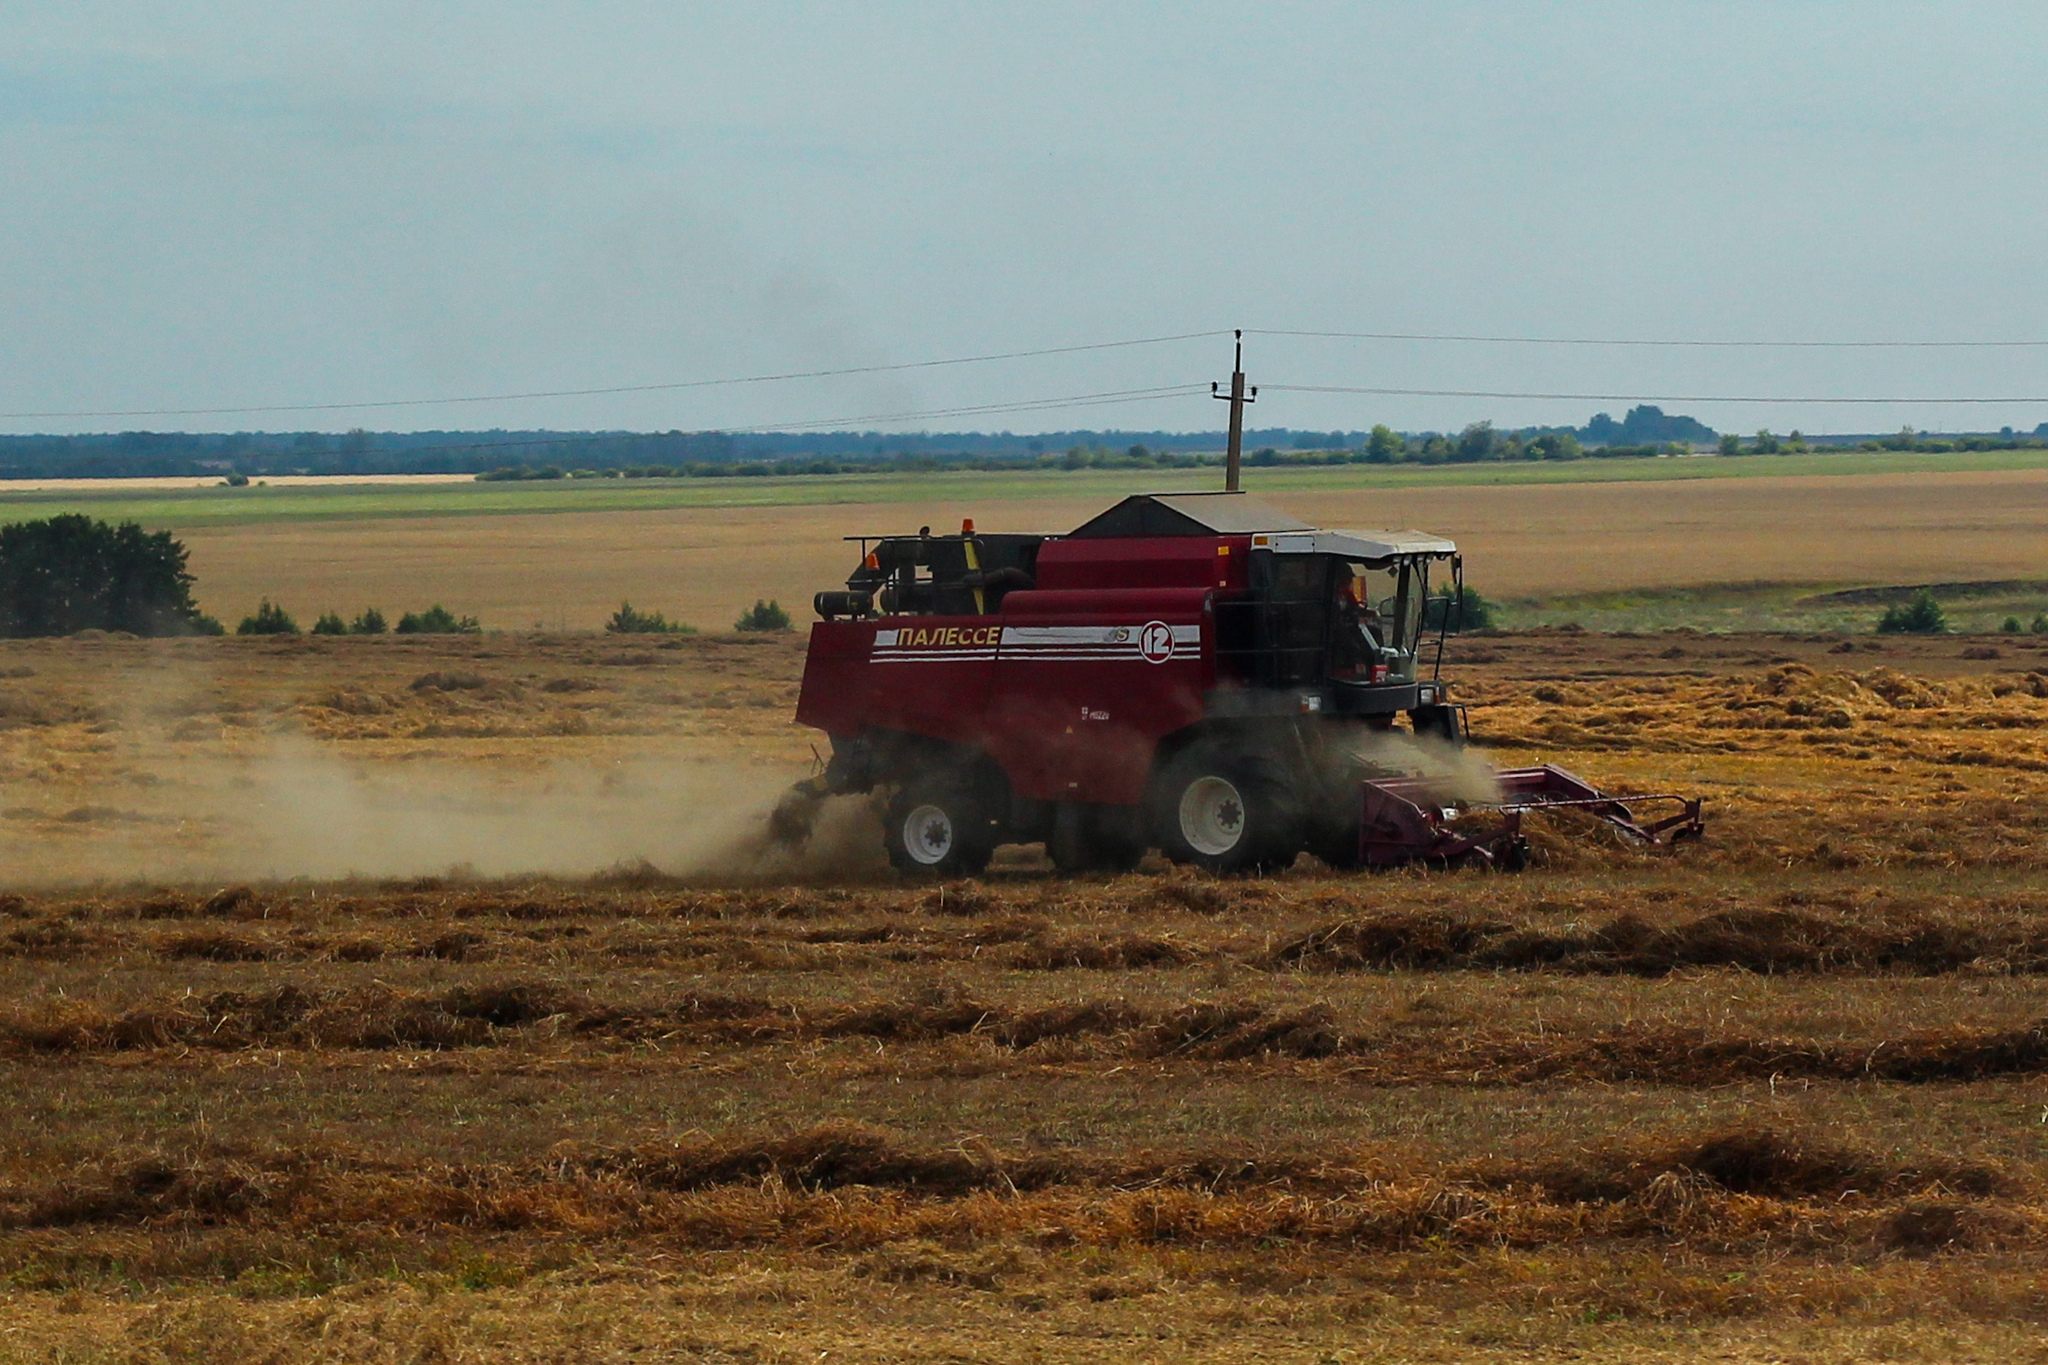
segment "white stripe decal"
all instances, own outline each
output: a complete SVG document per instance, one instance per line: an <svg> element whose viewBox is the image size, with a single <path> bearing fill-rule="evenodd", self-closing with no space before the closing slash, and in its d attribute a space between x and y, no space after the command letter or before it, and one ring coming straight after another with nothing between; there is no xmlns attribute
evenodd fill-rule
<svg viewBox="0 0 2048 1365"><path fill-rule="evenodd" d="M1055 626L1002 626L997 644L982 640L954 646L938 645L914 627L883 629L875 632L870 658L874 663L977 662L1005 659L1021 662L1102 662L1141 661L1157 663L1200 657L1202 636L1201 625L1153 622L1123 625ZM1147 633L1156 646L1148 653Z"/></svg>

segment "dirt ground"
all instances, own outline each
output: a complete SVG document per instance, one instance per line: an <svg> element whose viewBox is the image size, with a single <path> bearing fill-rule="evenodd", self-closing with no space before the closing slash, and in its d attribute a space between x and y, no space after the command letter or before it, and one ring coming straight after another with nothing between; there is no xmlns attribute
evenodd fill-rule
<svg viewBox="0 0 2048 1365"><path fill-rule="evenodd" d="M839 808L808 862L779 861L756 837L763 804L809 764L811 738L787 721L802 649L794 638L538 636L0 643L0 1076L0 1361L405 1360L2048 1360L2048 1042L2047 649L2016 642L1549 633L1465 638L1450 654L1489 762L1555 761L1606 785L1705 796L1709 840L1674 852L1627 849L1584 827L1547 826L1531 871L1332 876L1309 860L1281 877L1218 882L1151 862L1129 877L1065 879L1019 848L976 883L908 887L888 874L858 803Z"/></svg>
<svg viewBox="0 0 2048 1365"><path fill-rule="evenodd" d="M1065 531L1114 500L1096 491L1083 498L692 509L257 524L184 530L202 606L231 625L268 596L308 623L323 610L351 616L373 604L392 617L437 601L494 629L597 629L623 599L706 629L723 629L757 598L777 598L800 616L816 591L840 586L857 558L839 538L850 533L903 534L923 523L950 530L970 516L983 531ZM1454 537L1464 551L1474 583L1493 597L1710 584L1788 583L1833 586L2038 578L2041 535L2048 522L2048 469L1594 484L1263 491L1254 469L1247 482L1252 494L1323 526L1422 528ZM1144 473L1132 473L1130 492L1148 487Z"/></svg>

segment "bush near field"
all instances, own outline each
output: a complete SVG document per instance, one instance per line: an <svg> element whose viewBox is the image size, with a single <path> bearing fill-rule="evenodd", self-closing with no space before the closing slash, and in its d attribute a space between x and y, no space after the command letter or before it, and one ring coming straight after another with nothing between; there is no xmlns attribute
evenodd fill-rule
<svg viewBox="0 0 2048 1365"><path fill-rule="evenodd" d="M15 638L66 635L88 629L122 631L145 636L219 634L220 624L199 611L192 598L186 548L166 531L147 532L135 521L114 526L76 513L0 526L0 636Z"/></svg>
<svg viewBox="0 0 2048 1365"><path fill-rule="evenodd" d="M622 601L618 611L613 614L605 627L606 633L619 634L696 634L696 628L680 622L669 622L661 612L645 613L632 608L629 602Z"/></svg>
<svg viewBox="0 0 2048 1365"><path fill-rule="evenodd" d="M781 632L793 629L793 622L786 609L781 608L778 601L772 600L759 600L735 622L734 630L744 632Z"/></svg>

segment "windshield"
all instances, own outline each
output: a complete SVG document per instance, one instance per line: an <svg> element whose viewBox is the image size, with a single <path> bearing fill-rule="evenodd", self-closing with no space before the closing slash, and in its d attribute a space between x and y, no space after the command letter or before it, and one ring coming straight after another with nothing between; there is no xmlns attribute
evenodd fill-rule
<svg viewBox="0 0 2048 1365"><path fill-rule="evenodd" d="M1363 662L1384 664L1392 677L1411 677L1422 623L1421 605L1426 591L1427 564L1396 560L1375 565L1352 560L1337 565L1336 581L1338 653L1357 653Z"/></svg>

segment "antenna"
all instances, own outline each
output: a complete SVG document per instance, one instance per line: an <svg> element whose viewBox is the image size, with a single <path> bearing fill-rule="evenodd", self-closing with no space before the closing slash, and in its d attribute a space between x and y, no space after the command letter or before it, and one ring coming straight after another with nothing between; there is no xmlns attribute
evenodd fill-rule
<svg viewBox="0 0 2048 1365"><path fill-rule="evenodd" d="M1256 400L1257 387L1247 388L1242 359L1242 329L1235 329L1235 357L1229 395L1220 392L1220 385L1212 381L1212 397L1230 402L1230 409L1226 463L1226 492L1240 492L1242 449L1243 408Z"/></svg>

